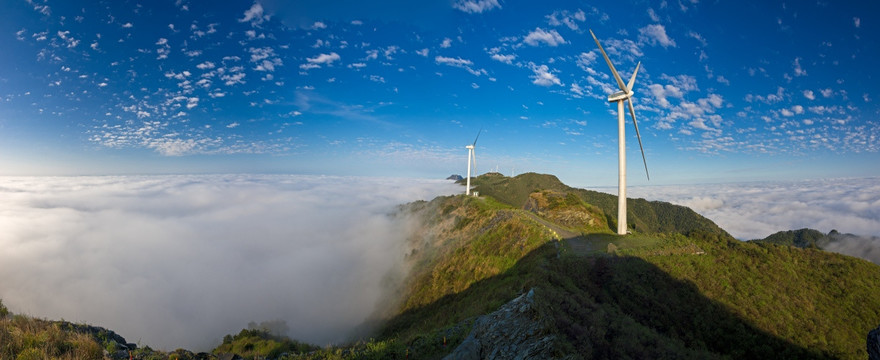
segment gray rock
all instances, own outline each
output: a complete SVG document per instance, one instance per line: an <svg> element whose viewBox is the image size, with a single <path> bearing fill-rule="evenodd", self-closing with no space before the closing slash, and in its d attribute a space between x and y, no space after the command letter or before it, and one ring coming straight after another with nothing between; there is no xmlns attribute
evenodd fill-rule
<svg viewBox="0 0 880 360"><path fill-rule="evenodd" d="M872 330L868 333L867 340L867 351L869 356L869 360L880 360L880 326L877 328Z"/></svg>
<svg viewBox="0 0 880 360"><path fill-rule="evenodd" d="M462 343L450 354L444 360L496 359L556 359L555 350L556 335L551 333L549 324L539 319L538 314L534 307L534 289L533 289L504 305L493 313L481 316L475 320L472 330Z"/></svg>

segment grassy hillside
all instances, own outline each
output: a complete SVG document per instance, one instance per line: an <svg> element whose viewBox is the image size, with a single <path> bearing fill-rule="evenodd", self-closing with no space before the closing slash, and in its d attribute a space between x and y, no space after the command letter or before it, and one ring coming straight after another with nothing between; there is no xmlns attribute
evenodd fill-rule
<svg viewBox="0 0 880 360"><path fill-rule="evenodd" d="M618 196L589 190L572 188L564 184L554 175L527 173L510 178L497 173L489 173L471 180L480 194L490 196L501 202L516 208L523 208L534 191L551 190L567 194L574 194L584 202L600 209L606 218L609 230L616 230ZM639 233L669 233L673 232L698 237L721 238L733 240L732 236L712 222L698 214L689 208L664 202L629 198L627 204L627 225L631 231Z"/></svg>
<svg viewBox="0 0 880 360"><path fill-rule="evenodd" d="M810 229L805 228L805 229L782 231L770 235L764 239L752 240L750 241L757 243L766 243L789 246L793 246L801 248L821 248L823 244L828 242L827 236L818 230Z"/></svg>
<svg viewBox="0 0 880 360"><path fill-rule="evenodd" d="M473 180L481 194L490 196L511 207L532 209L540 197L565 209L579 203L585 219L594 216L597 208L606 214L608 229L583 227L578 229L589 239L611 239L613 254L572 255L562 243L547 242L504 273L472 283L465 291L451 293L440 300L425 307L426 313L457 314L459 306L469 306L475 294L503 294L490 291L501 282L509 288L537 286L546 306L547 316L555 317L558 331L565 334L573 351L599 358L637 357L712 357L865 358L864 337L880 320L880 267L863 260L813 249L736 241L710 221L686 208L666 203L629 199L630 214L636 234L624 237L607 236L615 220L616 197L567 187L551 175L525 174L512 178L489 173ZM535 211L547 221L565 223L551 212ZM399 322L407 324L419 317L410 312ZM430 288L435 285L429 279L421 286ZM543 209L555 207L544 203Z"/></svg>
<svg viewBox="0 0 880 360"><path fill-rule="evenodd" d="M412 209L414 215L422 217L427 225L411 239L414 250L408 259L412 262L412 269L403 294L405 300L400 309L401 313L386 325L383 334L408 339L416 334L440 327L453 325L461 321L493 310L534 284L532 280L537 262L522 261L526 256L556 238L551 231L526 215L524 211L511 208L490 198L454 196L438 198ZM463 298L457 297L454 306L445 307L450 295L463 294L472 284L494 277L493 285ZM509 272L515 265L519 265L519 272Z"/></svg>

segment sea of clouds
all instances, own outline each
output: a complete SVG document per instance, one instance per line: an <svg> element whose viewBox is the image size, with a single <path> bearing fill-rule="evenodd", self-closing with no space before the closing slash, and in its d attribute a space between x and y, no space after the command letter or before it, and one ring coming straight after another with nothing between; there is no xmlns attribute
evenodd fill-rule
<svg viewBox="0 0 880 360"><path fill-rule="evenodd" d="M448 181L346 177L246 175L59 177L0 177L0 298L12 311L47 318L83 322L110 328L131 341L169 350L180 347L205 351L217 345L225 334L236 333L251 322L285 321L291 337L322 345L342 340L384 304L388 275L402 271L403 244L409 225L403 218L389 216L398 204L462 191L461 186Z"/></svg>
<svg viewBox="0 0 880 360"><path fill-rule="evenodd" d="M404 217L389 216L399 204L463 191L461 186L448 181L373 178L269 175L202 175L192 176L56 177L0 177L0 299L14 312L48 318L84 322L113 329L130 341L170 350L180 347L204 351L218 345L224 334L236 333L252 322L283 323L291 337L321 345L345 340L388 301L389 276L399 278L405 271L402 261L404 241L413 224ZM833 251L865 258L880 264L880 178L783 182L629 187L629 196L686 205L714 221L740 240L762 238L775 232L810 227L827 233L831 229L858 235L833 244Z"/></svg>
<svg viewBox="0 0 880 360"><path fill-rule="evenodd" d="M858 236L840 236L835 243L830 244L827 249L845 254L865 258L880 265L880 177L772 182L757 182L718 184L631 187L627 189L628 197L665 201L689 207L700 214L712 220L735 237L742 240L760 239L779 231L811 228L827 233L835 229L842 233L851 233Z"/></svg>

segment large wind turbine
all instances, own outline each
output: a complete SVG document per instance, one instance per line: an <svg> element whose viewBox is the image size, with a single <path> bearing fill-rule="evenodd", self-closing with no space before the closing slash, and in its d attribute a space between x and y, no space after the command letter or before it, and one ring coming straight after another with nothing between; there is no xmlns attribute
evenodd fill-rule
<svg viewBox="0 0 880 360"><path fill-rule="evenodd" d="M481 133L482 129L480 129L474 141L471 145L468 145L465 147L469 150L468 155L468 167L467 172L466 191L466 195L470 196L471 192L471 184L470 186L471 178L471 173L472 167L474 171L474 175L476 175L475 145ZM473 165L471 164L473 159Z"/></svg>
<svg viewBox="0 0 880 360"><path fill-rule="evenodd" d="M618 111L619 171L618 206L618 226L617 233L620 235L625 235L627 231L626 184L626 164L625 141L624 102L627 102L630 114L634 124L648 180L650 180L643 148L639 132L632 102L633 91L632 90L640 64L638 63L633 73L629 82L625 84L602 47L594 33L590 30L592 36L610 69L621 91L612 94L608 96L608 102L617 102Z"/></svg>

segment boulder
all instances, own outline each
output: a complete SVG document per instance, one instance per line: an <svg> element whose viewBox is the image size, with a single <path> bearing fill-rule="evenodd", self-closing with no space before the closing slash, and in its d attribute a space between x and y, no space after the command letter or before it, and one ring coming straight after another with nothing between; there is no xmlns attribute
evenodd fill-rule
<svg viewBox="0 0 880 360"><path fill-rule="evenodd" d="M534 288L506 304L493 313L481 316L475 320L472 330L462 343L450 354L443 359L450 360L493 359L556 359L555 344L558 336L551 332L549 324L539 319L539 315L534 306Z"/></svg>
<svg viewBox="0 0 880 360"><path fill-rule="evenodd" d="M872 330L868 333L867 340L867 351L869 356L869 360L880 360L880 325L878 327Z"/></svg>

